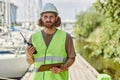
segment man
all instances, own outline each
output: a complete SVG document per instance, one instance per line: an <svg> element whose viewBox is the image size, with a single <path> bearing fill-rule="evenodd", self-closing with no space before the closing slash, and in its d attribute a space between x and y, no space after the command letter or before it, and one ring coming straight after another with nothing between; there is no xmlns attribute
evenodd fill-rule
<svg viewBox="0 0 120 80"><path fill-rule="evenodd" d="M35 70L33 73L34 78L32 79L35 80L68 80L68 68L72 65L75 60L75 51L73 46L73 42L71 36L65 32L56 28L57 27L59 27L61 23L61 20L59 16L58 17L58 12L55 6L51 3L47 3L43 8L41 13L40 14L41 16L39 20L39 25L43 27L43 30L36 32L33 34L32 35L30 41L31 42L33 46L28 46L27 49L27 62L30 64L34 64ZM54 64L57 63L64 63L60 67L56 66L51 67L49 71L42 71L42 72L37 69L39 69L41 65L46 64ZM36 50L36 54L34 54L35 52Z"/></svg>

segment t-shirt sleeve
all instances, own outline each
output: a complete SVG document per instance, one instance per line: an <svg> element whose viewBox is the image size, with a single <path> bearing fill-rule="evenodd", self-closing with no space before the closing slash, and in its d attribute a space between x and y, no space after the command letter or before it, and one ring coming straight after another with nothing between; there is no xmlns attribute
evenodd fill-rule
<svg viewBox="0 0 120 80"><path fill-rule="evenodd" d="M74 47L73 40L71 36L67 33L66 40L66 47L67 57L70 58L75 58L76 55Z"/></svg>

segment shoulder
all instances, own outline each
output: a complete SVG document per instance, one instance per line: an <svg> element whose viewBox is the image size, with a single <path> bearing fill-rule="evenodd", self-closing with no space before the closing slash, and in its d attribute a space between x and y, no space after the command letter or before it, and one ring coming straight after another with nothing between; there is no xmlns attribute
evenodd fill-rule
<svg viewBox="0 0 120 80"><path fill-rule="evenodd" d="M72 39L72 37L69 33L62 30L58 29L58 31L61 35L61 33L66 34L66 38L71 39Z"/></svg>
<svg viewBox="0 0 120 80"><path fill-rule="evenodd" d="M41 31L36 31L38 32L35 32L31 35L33 36L37 35L41 33Z"/></svg>
<svg viewBox="0 0 120 80"><path fill-rule="evenodd" d="M58 29L57 28L57 32L66 33L65 31Z"/></svg>
<svg viewBox="0 0 120 80"><path fill-rule="evenodd" d="M68 39L72 39L72 36L68 33L66 31L66 36Z"/></svg>
<svg viewBox="0 0 120 80"><path fill-rule="evenodd" d="M68 34L70 33L68 33L63 30L57 29L57 32Z"/></svg>

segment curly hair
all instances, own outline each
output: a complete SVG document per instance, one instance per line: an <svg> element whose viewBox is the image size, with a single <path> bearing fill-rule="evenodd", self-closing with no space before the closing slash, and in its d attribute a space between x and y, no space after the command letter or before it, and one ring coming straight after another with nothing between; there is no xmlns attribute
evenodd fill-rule
<svg viewBox="0 0 120 80"><path fill-rule="evenodd" d="M61 24L61 19L58 15L58 19L56 21L54 25L56 26L54 27L59 27ZM42 19L41 18L38 20L38 24L40 27L44 27L44 25Z"/></svg>

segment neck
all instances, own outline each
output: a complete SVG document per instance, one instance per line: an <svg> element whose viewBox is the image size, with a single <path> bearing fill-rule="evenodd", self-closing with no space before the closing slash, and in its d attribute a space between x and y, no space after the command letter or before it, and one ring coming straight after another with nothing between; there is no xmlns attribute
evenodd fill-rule
<svg viewBox="0 0 120 80"><path fill-rule="evenodd" d="M49 34L53 34L56 30L56 28L55 27L51 28L46 28L45 26L44 31L45 33Z"/></svg>

